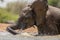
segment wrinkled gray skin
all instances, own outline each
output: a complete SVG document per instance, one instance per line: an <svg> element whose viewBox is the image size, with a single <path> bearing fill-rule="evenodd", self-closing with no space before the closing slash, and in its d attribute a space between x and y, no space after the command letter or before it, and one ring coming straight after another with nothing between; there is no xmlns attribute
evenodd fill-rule
<svg viewBox="0 0 60 40"><path fill-rule="evenodd" d="M60 34L60 9L49 5L49 9L48 9L46 17L47 17L47 25L51 28L55 30L57 30L58 34Z"/></svg>
<svg viewBox="0 0 60 40"><path fill-rule="evenodd" d="M13 27L9 27L6 29L10 31L11 28L11 30L14 29L12 30L20 29L24 29L25 28L26 30L26 27L33 25L39 26L37 27L38 29L38 34L40 34L40 27L43 27L39 25L41 25L45 26L46 22L46 18L45 15L46 17L46 12L48 9L47 0L36 0L29 6L32 10L27 9L28 11L29 12L25 11L26 13L24 15L24 12L22 13L18 20L17 24L15 25L13 26L15 27L11 26ZM26 9L25 8L25 10L26 10ZM32 13L32 14L31 15L31 13ZM41 29L41 31L42 31L42 30Z"/></svg>
<svg viewBox="0 0 60 40"><path fill-rule="evenodd" d="M54 16L52 17L52 15L49 16L47 16L46 12L47 13L47 10L51 10L53 8L47 5L47 0L38 0L38 1L33 2L32 6L31 6L35 13L36 14L36 18L35 19L36 19L36 24L38 29L38 35L56 35L60 33L58 31L57 25L54 23L56 21L54 20L55 18ZM51 9L48 8L51 8ZM38 5L38 6L37 6ZM54 14L53 15L54 15ZM47 16L47 17L46 16Z"/></svg>
<svg viewBox="0 0 60 40"><path fill-rule="evenodd" d="M60 20L59 22L60 18L60 9L52 6L48 5L48 10L46 16L46 24L47 26L46 27L42 27L42 28L43 29L39 28L44 31L41 32L43 36L43 32L45 35L55 35L60 34Z"/></svg>
<svg viewBox="0 0 60 40"><path fill-rule="evenodd" d="M56 24L55 24L55 20L54 20L56 17L54 17L55 14L53 14L54 13L52 9L53 8L47 5L47 0L37 0L35 1L31 4L29 9L27 9L28 11L23 11L23 13L21 14L22 16L19 17L17 24L13 26L9 27L7 29L10 32L14 34L17 34L16 32L12 31L12 28L13 30L16 30L16 29L25 29L28 28L29 25L30 27L34 25L36 25L38 29L38 35L56 35L59 34L58 27L56 26ZM47 12L48 9L49 11ZM58 20L59 18L57 19L56 20ZM51 9L52 11L50 11ZM50 12L52 12L51 14ZM31 8L31 9L30 8ZM26 10L26 9L25 10ZM25 13L25 14L24 13ZM52 14L53 14L53 15Z"/></svg>
<svg viewBox="0 0 60 40"><path fill-rule="evenodd" d="M9 26L11 27L7 27L7 31L8 31L15 35L15 34L19 34L17 33L13 30L22 29L23 30L32 26L35 25L35 19L34 18L35 14L32 14L35 12L32 10L31 9L28 5L28 7L25 7L22 11L22 13L21 13L19 18L16 24L14 25Z"/></svg>

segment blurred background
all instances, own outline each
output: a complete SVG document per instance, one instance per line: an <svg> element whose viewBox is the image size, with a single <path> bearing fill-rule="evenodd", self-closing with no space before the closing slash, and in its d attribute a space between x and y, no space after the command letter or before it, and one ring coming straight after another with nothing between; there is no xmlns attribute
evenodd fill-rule
<svg viewBox="0 0 60 40"><path fill-rule="evenodd" d="M19 15L21 12L21 11L27 4L32 2L32 0L0 0L0 23L12 22L16 22L18 19ZM48 4L56 7L60 8L60 0L48 0Z"/></svg>

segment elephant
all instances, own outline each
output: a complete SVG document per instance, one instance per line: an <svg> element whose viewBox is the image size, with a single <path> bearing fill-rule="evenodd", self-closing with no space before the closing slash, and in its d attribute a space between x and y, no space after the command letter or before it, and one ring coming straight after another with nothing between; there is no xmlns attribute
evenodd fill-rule
<svg viewBox="0 0 60 40"><path fill-rule="evenodd" d="M10 27L7 27L7 29L10 32L14 34L17 34L16 32L13 32L12 30L16 30L16 29L24 29L25 28L26 29L26 27L30 26L30 23L31 25L35 25L37 26L41 24L45 24L45 21L46 19L45 16L46 16L46 12L48 10L47 0L36 0L31 5L27 6L28 9L27 10L28 10L28 12L26 11L26 8L25 8L25 11L22 11L22 14L20 16L18 20L17 24ZM39 28L37 27L38 28L38 34L40 31ZM29 8L32 8L29 10ZM26 11L27 13L24 13ZM29 17L29 18L26 18L26 17ZM27 23L26 21L28 21ZM42 11L44 11L42 12ZM41 17L39 18L39 17ZM42 22L44 22L42 23ZM46 26L44 25L44 26ZM24 9L23 9L24 10ZM32 10L31 9L32 9ZM31 13L32 12L32 13ZM30 15L30 16L29 16ZM21 20L22 20L22 21ZM28 24L29 24L29 25ZM27 26L28 25L28 26Z"/></svg>
<svg viewBox="0 0 60 40"><path fill-rule="evenodd" d="M59 28L60 24L60 20L59 22L60 18L59 19L60 15L60 9L52 6L50 5L48 5L48 9L46 15L46 26L44 27L41 26L40 30L42 30L41 34L42 32L42 36L43 34L48 35L56 35L60 34L60 26Z"/></svg>
<svg viewBox="0 0 60 40"><path fill-rule="evenodd" d="M59 12L60 14L59 9L49 5L48 4L47 0L38 0L34 1L31 5L27 6L27 11L25 7L25 11L23 8L24 12L23 10L22 13L19 18L16 24L17 25L10 26L12 27L7 27L7 30L13 34L19 34L14 31L11 30L22 29L23 30L29 27L27 26L31 26L30 27L34 25L36 25L38 30L38 35L55 35L59 34L60 27L59 26L59 14L58 16ZM56 10L55 12L55 9L58 9L58 11ZM57 12L56 13L56 11L57 11Z"/></svg>
<svg viewBox="0 0 60 40"><path fill-rule="evenodd" d="M33 14L34 12L35 11L31 10L31 8L27 6L27 7L24 8L21 13L19 18L18 19L17 23L13 25L7 27L7 31L13 34L14 35L18 34L19 33L13 30L22 29L23 30L30 27L35 25L36 24L34 18L35 20L35 14Z"/></svg>
<svg viewBox="0 0 60 40"><path fill-rule="evenodd" d="M58 34L60 34L60 9L59 8L57 8L50 5L49 5L49 8L47 12L46 18L47 18L47 25L49 25L49 27L51 26L53 29L58 31ZM57 29L55 29L56 27ZM53 25L51 26L51 25ZM50 24L50 25L49 25ZM52 26L53 26L53 27Z"/></svg>
<svg viewBox="0 0 60 40"><path fill-rule="evenodd" d="M53 15L50 15L50 14L53 14L53 13L51 13L49 14L48 9L51 12L50 10L54 11L54 10L52 10L53 8L46 3L48 3L47 0L43 0L43 1L39 0L32 3L31 7L34 11L36 15L35 21L36 20L36 25L38 30L38 35L56 35L59 34L59 31L57 26L56 23L54 23L56 21L52 19L55 19L55 17L54 17L55 15L53 16ZM39 5L37 6L37 5ZM49 15L48 14L49 14ZM50 16L49 16L50 15ZM56 20L57 20L57 19Z"/></svg>

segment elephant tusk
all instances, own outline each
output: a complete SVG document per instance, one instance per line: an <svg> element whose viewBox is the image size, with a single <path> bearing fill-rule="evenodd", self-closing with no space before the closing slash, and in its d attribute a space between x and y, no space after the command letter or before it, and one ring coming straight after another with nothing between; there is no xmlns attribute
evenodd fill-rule
<svg viewBox="0 0 60 40"><path fill-rule="evenodd" d="M7 29L6 30L14 35L19 34L18 32L14 31L11 27L7 27Z"/></svg>

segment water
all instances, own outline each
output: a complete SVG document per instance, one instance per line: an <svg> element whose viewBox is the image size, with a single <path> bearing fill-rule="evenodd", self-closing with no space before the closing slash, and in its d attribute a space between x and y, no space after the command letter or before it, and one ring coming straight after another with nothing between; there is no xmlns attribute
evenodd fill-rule
<svg viewBox="0 0 60 40"><path fill-rule="evenodd" d="M54 36L39 36L35 37L33 36L34 37L30 36L25 36L27 35L24 36L20 34L16 35L13 35L7 32L0 32L0 40L60 40L60 35ZM29 33L24 33L27 34Z"/></svg>

